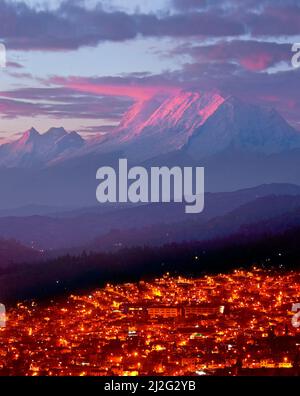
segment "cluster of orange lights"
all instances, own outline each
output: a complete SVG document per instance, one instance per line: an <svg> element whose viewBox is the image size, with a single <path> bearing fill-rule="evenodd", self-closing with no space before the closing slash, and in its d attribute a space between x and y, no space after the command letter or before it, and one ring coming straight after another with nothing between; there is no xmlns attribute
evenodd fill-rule
<svg viewBox="0 0 300 396"><path fill-rule="evenodd" d="M236 271L225 275L205 276L195 279L165 275L157 280L117 285L109 285L88 295L71 295L67 298L51 301L47 303L33 302L20 303L8 310L7 326L0 330L0 375L94 376L161 375L237 375L248 371L263 372L281 370L298 374L300 365L300 329L291 324L293 304L300 302L300 272L274 272L255 268L250 271Z"/></svg>

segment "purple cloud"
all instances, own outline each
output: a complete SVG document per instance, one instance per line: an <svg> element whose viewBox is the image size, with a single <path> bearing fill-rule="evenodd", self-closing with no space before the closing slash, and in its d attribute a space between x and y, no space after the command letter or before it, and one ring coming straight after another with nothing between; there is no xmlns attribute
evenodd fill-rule
<svg viewBox="0 0 300 396"><path fill-rule="evenodd" d="M64 1L57 10L38 10L24 3L12 2L5 0L0 0L0 35L11 49L24 50L50 50L54 51L78 49L82 46L95 46L102 41L123 41L136 38L139 34L145 37L156 37L167 36L176 37L181 36L185 37L194 35L203 36L239 35L245 32L243 25L230 16L219 15L213 12L181 14L160 16L152 14L128 14L116 11L112 12L105 11L99 4L92 9L85 8L82 2L76 2L69 0Z"/></svg>
<svg viewBox="0 0 300 396"><path fill-rule="evenodd" d="M5 92L0 92L0 112L4 118L17 118L23 116L32 116L30 117L45 116L55 118L68 118L97 119L106 119L112 121L118 121L133 101L123 97L116 97L112 96L106 97L102 97L98 95L80 93L68 88L23 88Z"/></svg>
<svg viewBox="0 0 300 396"><path fill-rule="evenodd" d="M36 9L23 2L0 1L0 36L7 44L10 49L60 51L77 49L83 46L95 46L104 41L121 42L139 37L172 37L174 43L181 42L180 46L163 56L189 55L191 60L174 72L166 71L160 74L138 73L117 77L95 77L91 78L78 76L44 78L38 82L45 88L22 88L0 93L0 111L3 116L11 118L23 116L44 116L59 118L107 119L116 122L134 101L147 99L160 92L174 93L183 88L206 90L217 88L245 99L260 103L268 103L278 109L293 123L299 122L300 93L299 88L299 70L280 71L269 73L271 67L276 68L280 62L290 62L293 36L300 35L300 0L223 0L173 0L171 12L147 14L138 12L130 14L122 11L107 11L98 3L92 8L86 8L83 1L66 0L56 9ZM13 73L9 70L9 75L21 79L31 76L27 73ZM290 44L281 43L276 36L289 36ZM10 62L10 68L18 69L20 65Z"/></svg>
<svg viewBox="0 0 300 396"><path fill-rule="evenodd" d="M213 45L197 46L188 46L184 45L179 47L172 52L176 55L179 54L189 54L195 60L199 62L222 62L237 63L245 69L253 71L262 71L282 61L290 62L291 56L291 46L288 44L279 44L271 42L265 42L249 40L236 40L232 41L225 41L219 42Z"/></svg>
<svg viewBox="0 0 300 396"><path fill-rule="evenodd" d="M277 7L273 4L265 8L261 14L255 13L247 13L243 18L246 25L250 27L252 36L260 36L293 35L300 35L300 6L299 2L292 6L279 6Z"/></svg>
<svg viewBox="0 0 300 396"><path fill-rule="evenodd" d="M10 2L6 0L0 0L0 36L11 49L24 50L44 50L49 51L74 50L84 46L95 46L104 41L120 42L141 37L200 37L204 38L238 36L248 33L254 36L261 35L295 35L300 34L300 6L298 1L292 0L282 1L278 0L270 1L246 0L242 2L235 0L228 1L206 0L173 0L173 5L176 12L160 14L147 14L139 13L131 14L121 11L106 11L99 2L92 8L86 8L82 1L64 0L56 10L34 8L23 2Z"/></svg>

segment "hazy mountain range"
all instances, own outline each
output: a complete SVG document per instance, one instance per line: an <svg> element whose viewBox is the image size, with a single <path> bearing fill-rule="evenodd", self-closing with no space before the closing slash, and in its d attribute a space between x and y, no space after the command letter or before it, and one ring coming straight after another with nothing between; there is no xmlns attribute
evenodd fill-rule
<svg viewBox="0 0 300 396"><path fill-rule="evenodd" d="M0 265L0 297L2 302L7 303L29 298L49 298L63 294L99 286L108 282L136 280L157 276L167 272L191 275L192 274L217 272L256 265L268 268L299 268L300 206L300 196L277 196L273 195L259 198L221 216L202 222L198 219L174 224L155 225L128 231L113 231L99 238L85 247L85 252L82 248L39 254L43 261L28 259L24 264L10 265ZM115 246L115 240L122 241L123 245ZM103 250L115 250L124 247L118 251L106 253ZM248 195L248 190L241 193ZM267 186L269 191L273 186Z"/></svg>
<svg viewBox="0 0 300 396"><path fill-rule="evenodd" d="M79 158L100 153L121 152L132 160L144 161L168 153L181 151L198 161L229 150L238 150L269 155L300 148L300 132L295 130L273 109L264 108L243 102L234 97L225 97L218 93L213 92L201 94L197 92L184 91L173 96L158 95L153 98L137 103L125 114L118 127L112 132L97 139L85 140L76 132L67 133L64 128L52 128L42 135L33 128L26 132L17 140L0 146L0 166L5 167L35 167L50 166L58 162L63 162L75 157Z"/></svg>
<svg viewBox="0 0 300 396"><path fill-rule="evenodd" d="M43 257L42 253L39 251L23 245L15 240L7 240L0 238L0 274L1 276L1 271L17 264L22 264L31 262L36 262L42 259Z"/></svg>
<svg viewBox="0 0 300 396"><path fill-rule="evenodd" d="M53 161L65 158L72 153L77 152L84 146L85 142L81 136L75 132L67 133L64 128L51 128L45 134L40 134L36 129L32 128L24 133L20 139L0 146L0 165L7 167L40 167L49 164Z"/></svg>
<svg viewBox="0 0 300 396"><path fill-rule="evenodd" d="M112 230L108 233L100 237L88 247L90 251L117 250L121 248L141 246L161 246L165 244L175 243L217 240L221 238L228 238L235 234L264 235L277 235L290 229L300 226L300 196L277 196L273 195L259 198L238 207L219 216L193 219L187 219L179 221L175 223L158 223L140 228Z"/></svg>
<svg viewBox="0 0 300 396"><path fill-rule="evenodd" d="M72 250L74 248L96 250L107 249L112 250L121 248L127 245L160 244L173 241L194 240L229 234L244 224L254 223L264 218L269 219L300 208L300 186L277 184L272 184L234 192L220 193L207 193L205 212L191 217L184 213L182 204L173 203L168 205L162 204L154 204L112 208L104 212L101 207L96 207L57 213L50 212L46 215L20 215L18 211L15 216L4 216L4 211L0 220L0 235L4 238L9 239L14 238L36 250L54 250L67 248Z"/></svg>
<svg viewBox="0 0 300 396"><path fill-rule="evenodd" d="M243 102L233 97L225 97L215 92L202 94L184 91L179 94L172 96L157 95L152 99L137 103L125 114L118 127L111 132L92 140L85 140L76 132L67 133L63 128L51 128L46 134L41 134L34 129L29 130L18 140L0 146L0 182L4 188L0 197L0 209L14 208L32 205L75 208L96 205L96 172L99 167L108 165L116 166L119 158L126 157L132 165L144 164L144 166L161 165L200 165L206 167L206 191L231 191L268 183L285 183L300 184L300 175L297 171L300 166L300 133L291 127L275 110L264 108Z"/></svg>
<svg viewBox="0 0 300 396"><path fill-rule="evenodd" d="M85 140L76 132L66 132L64 128L52 128L42 135L33 128L14 141L0 146L0 182L2 186L0 197L0 236L7 239L15 238L27 246L39 250L52 250L77 247L112 249L126 245L141 244L145 241L154 244L204 237L213 238L234 232L244 225L257 221L265 214L269 220L300 207L300 133L294 129L274 110L245 103L233 97L226 97L217 92L200 93L184 91L173 96L157 95L152 99L137 103L125 114L119 125L112 132L92 140ZM206 170L206 189L205 210L202 214L190 217L185 214L181 204L131 205L97 205L95 193L97 185L96 172L100 166L116 166L119 159L126 157L132 165L154 166L204 166Z"/></svg>

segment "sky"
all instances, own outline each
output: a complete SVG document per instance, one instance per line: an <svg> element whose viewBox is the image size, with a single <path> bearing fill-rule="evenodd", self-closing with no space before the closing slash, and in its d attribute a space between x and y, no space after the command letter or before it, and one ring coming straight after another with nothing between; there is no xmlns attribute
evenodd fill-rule
<svg viewBox="0 0 300 396"><path fill-rule="evenodd" d="M0 42L6 45L7 67L0 70L0 139L4 142L14 138L32 126L42 132L53 126L62 126L69 130L75 130L87 136L93 136L110 131L120 120L133 103L150 99L161 92L173 94L185 89L203 92L217 89L226 94L236 96L242 100L276 108L294 127L300 130L300 68L294 68L291 63L293 43L300 42L300 0L84 0L0 0Z"/></svg>

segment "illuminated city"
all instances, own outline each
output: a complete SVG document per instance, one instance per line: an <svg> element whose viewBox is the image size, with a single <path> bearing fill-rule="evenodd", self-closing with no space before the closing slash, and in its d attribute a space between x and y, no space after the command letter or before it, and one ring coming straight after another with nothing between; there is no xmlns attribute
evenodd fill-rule
<svg viewBox="0 0 300 396"><path fill-rule="evenodd" d="M173 277L168 274L158 279L120 285L108 285L87 295L71 295L67 298L42 304L37 302L21 303L8 310L7 327L0 330L0 375L57 376L102 376L169 375L173 376L188 375L235 375L252 372L256 374L277 371L295 375L299 374L300 329L292 325L292 306L300 297L300 272L273 272L254 268L250 271L238 270L226 275L206 276L196 279Z"/></svg>

